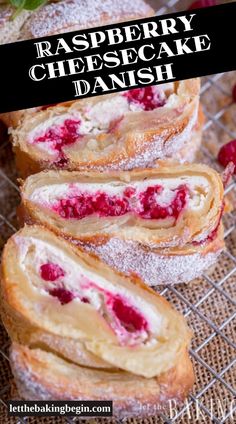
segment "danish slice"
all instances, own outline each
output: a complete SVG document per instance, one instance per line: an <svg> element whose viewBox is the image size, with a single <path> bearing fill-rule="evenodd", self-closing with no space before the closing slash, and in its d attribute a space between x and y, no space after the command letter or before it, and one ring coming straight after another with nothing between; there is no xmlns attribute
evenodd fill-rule
<svg viewBox="0 0 236 424"><path fill-rule="evenodd" d="M128 170L139 167L153 166L157 159L171 158L181 162L192 161L201 141L201 132L203 120L202 111L198 112L199 104L199 79L178 82L130 90L120 93L106 95L77 101L55 106L34 114L26 115L19 126L11 132L18 167L20 175L24 177L44 169L91 170Z"/></svg>
<svg viewBox="0 0 236 424"><path fill-rule="evenodd" d="M176 367L158 377L149 379L119 370L112 372L105 372L101 370L94 370L76 365L63 359L55 354L41 349L31 349L14 343L11 349L10 359L11 365L21 397L27 400L113 400L113 415L119 419L133 417L143 418L152 415L158 415L172 401L183 402L192 386L194 377L191 363L185 351L181 357Z"/></svg>
<svg viewBox="0 0 236 424"><path fill-rule="evenodd" d="M190 332L183 317L173 309L163 298L134 278L132 280L121 276L93 257L74 248L70 244L53 233L41 227L28 226L21 230L8 241L4 250L2 264L2 313L3 321L12 339L29 346L44 346L80 365L79 351L81 345L84 354L93 355L108 364L107 368L118 368L146 378L156 377L176 367L180 359L188 347L190 340ZM47 335L48 338L37 340L37 332ZM97 361L93 366L98 367Z"/></svg>
<svg viewBox="0 0 236 424"><path fill-rule="evenodd" d="M212 169L204 165L175 165L168 167L164 164L156 169L138 170L116 173L90 173L59 171L43 172L29 177L21 187L22 203L19 213L22 219L29 223L38 222L69 239L74 243L96 254L110 265L125 273L136 273L148 284L167 284L188 281L200 275L204 269L214 263L224 245L221 221L223 206L223 186L220 176Z"/></svg>

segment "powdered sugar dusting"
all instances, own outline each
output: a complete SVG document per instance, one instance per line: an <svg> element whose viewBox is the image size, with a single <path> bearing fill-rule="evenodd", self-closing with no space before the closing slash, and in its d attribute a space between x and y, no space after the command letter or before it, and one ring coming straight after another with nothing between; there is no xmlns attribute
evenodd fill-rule
<svg viewBox="0 0 236 424"><path fill-rule="evenodd" d="M31 370L30 364L22 363L21 359L21 355L16 349L12 348L10 354L11 367L14 375L18 391L21 397L25 399L38 400L38 399L43 400L49 400L49 394L46 388L41 383L37 381L37 377L34 378L34 374L32 368Z"/></svg>
<svg viewBox="0 0 236 424"><path fill-rule="evenodd" d="M32 16L26 24L24 29L26 33L25 35L35 38L62 32L67 31L77 30L102 25L102 19L109 21L106 23L111 23L121 21L127 19L127 17L135 17L139 18L151 13L151 8L144 1L140 0L131 1L127 0L65 0L63 1L49 4L45 6Z"/></svg>
<svg viewBox="0 0 236 424"><path fill-rule="evenodd" d="M25 10L22 10L20 14L13 19L12 19L15 9L9 5L8 6L7 2L3 4L0 4L0 44L2 44L14 42L19 38L20 31L23 25L30 14L30 12Z"/></svg>
<svg viewBox="0 0 236 424"><path fill-rule="evenodd" d="M204 270L214 264L221 251L211 252L204 254L198 252L187 255L162 255L155 252L148 248L145 250L138 243L131 241L126 241L116 238L112 238L103 245L82 245L86 251L94 253L111 267L128 275L132 273L136 274L147 284L151 286L173 284L188 282L198 277L200 277Z"/></svg>
<svg viewBox="0 0 236 424"><path fill-rule="evenodd" d="M10 6L8 7L2 7L1 5L0 10L0 26L4 25L6 21L8 21L12 15L13 11L13 10Z"/></svg>

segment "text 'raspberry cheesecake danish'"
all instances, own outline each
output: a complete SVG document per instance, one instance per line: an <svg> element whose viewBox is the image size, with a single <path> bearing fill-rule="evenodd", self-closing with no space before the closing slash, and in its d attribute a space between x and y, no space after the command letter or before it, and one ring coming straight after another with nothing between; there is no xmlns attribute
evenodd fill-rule
<svg viewBox="0 0 236 424"><path fill-rule="evenodd" d="M144 18L154 15L154 11L144 0L137 0L133 1L127 0L61 0L57 1L50 1L33 12L23 10L13 20L12 17L15 13L15 9L9 5L0 5L0 44L22 40L39 38L74 31L115 23ZM16 126L23 117L31 114L35 110L31 109L26 110L11 112L10 113L0 114L0 119L8 126Z"/></svg>
<svg viewBox="0 0 236 424"><path fill-rule="evenodd" d="M193 369L187 353L191 335L183 317L178 313L159 295L141 283L138 279L122 277L95 258L80 251L50 231L37 226L26 226L8 241L3 252L1 289L2 299L2 318L11 338L22 346L14 345L11 360L20 392L26 399L113 399L118 412L124 406L123 414L137 414L137 402L148 403L153 407L159 403L164 404L170 399L183 400L193 384Z"/></svg>
<svg viewBox="0 0 236 424"><path fill-rule="evenodd" d="M22 122L12 133L14 149L20 175L24 177L44 169L91 170L127 170L139 167L153 166L157 159L172 158L181 162L192 160L199 146L201 138L202 114L198 114L199 100L199 79L190 80L131 90L126 92L101 96L95 98L83 99L72 103L55 106L25 117Z"/></svg>
<svg viewBox="0 0 236 424"><path fill-rule="evenodd" d="M41 223L85 249L94 253L111 266L126 274L137 273L147 284L169 284L188 281L200 275L204 269L213 264L224 246L221 219L223 208L223 186L220 176L212 169L204 165L176 165L168 168L164 164L156 169L139 170L127 172L105 174L99 173L85 173L62 171L52 171L44 172L28 177L22 187L22 204L18 214L28 223Z"/></svg>

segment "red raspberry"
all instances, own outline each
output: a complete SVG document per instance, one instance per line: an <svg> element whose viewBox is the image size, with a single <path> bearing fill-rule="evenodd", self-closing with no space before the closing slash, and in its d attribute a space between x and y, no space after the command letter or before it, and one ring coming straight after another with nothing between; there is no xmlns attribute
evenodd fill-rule
<svg viewBox="0 0 236 424"><path fill-rule="evenodd" d="M188 10L196 9L201 8L212 6L218 5L216 4L218 3L214 0L199 0L194 2L189 6Z"/></svg>
<svg viewBox="0 0 236 424"><path fill-rule="evenodd" d="M236 164L236 139L235 139L222 146L218 154L218 160L221 165L225 167L227 166L229 162L233 162L235 166ZM235 167L234 173L236 173L236 169Z"/></svg>

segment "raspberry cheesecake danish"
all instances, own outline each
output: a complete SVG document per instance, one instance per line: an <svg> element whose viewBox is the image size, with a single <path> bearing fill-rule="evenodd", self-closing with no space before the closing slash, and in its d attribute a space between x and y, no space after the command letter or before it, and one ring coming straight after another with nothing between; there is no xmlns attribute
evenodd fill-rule
<svg viewBox="0 0 236 424"><path fill-rule="evenodd" d="M156 169L138 170L116 173L90 173L59 171L47 171L29 177L22 186L22 204L19 210L22 219L29 223L38 222L59 233L84 249L94 253L111 266L126 274L137 273L147 284L169 284L188 281L200 275L204 269L213 264L224 246L221 219L223 208L223 186L220 176L212 169L204 165L174 165L170 168L163 164Z"/></svg>
<svg viewBox="0 0 236 424"><path fill-rule="evenodd" d="M192 160L201 140L202 114L198 113L199 99L199 79L194 79L181 82L130 90L125 92L84 99L64 105L58 105L41 112L26 117L16 129L12 131L13 143L20 175L24 177L44 169L91 170L127 170L139 167L153 166L157 159L172 158L181 162Z"/></svg>
<svg viewBox="0 0 236 424"><path fill-rule="evenodd" d="M18 389L22 398L26 400L58 400L113 400L113 414L118 419L135 417L142 418L153 415L157 416L171 400L180 403L185 399L193 383L193 372L191 363L186 353L184 353L176 367L158 377L149 379L119 370L110 372L97 369L93 370L76 365L55 354L39 348L30 348L14 343L11 349L10 358L11 365Z"/></svg>
<svg viewBox="0 0 236 424"><path fill-rule="evenodd" d="M172 308L169 303L134 277L130 279L122 277L95 258L80 251L50 231L37 226L29 226L16 233L5 246L2 263L1 304L3 321L13 341L28 347L28 352L37 348L54 353L51 357L55 357L55 367L60 356L64 358L64 367L69 367L68 362L76 364L75 368L78 378L75 395L85 397L89 394L95 398L103 395L102 386L106 397L114 385L114 389L118 390L117 395L121 398L121 381L141 382L148 390L155 389L152 400L158 402L162 388L162 398L167 400L173 388L168 387L171 378L176 391L173 396L178 398L183 396L182 386L190 388L193 382L192 368L187 352L191 335L183 317ZM107 377L100 387L95 384L95 380L107 373ZM48 361L46 376L54 371L50 365L50 354ZM82 383L87 379L91 392L87 393ZM188 378L185 371L186 362L190 372ZM67 396L63 389L61 396ZM115 374L119 383L115 384ZM98 373L92 368L101 369ZM80 385L82 392L77 389ZM51 391L54 385L52 380Z"/></svg>

